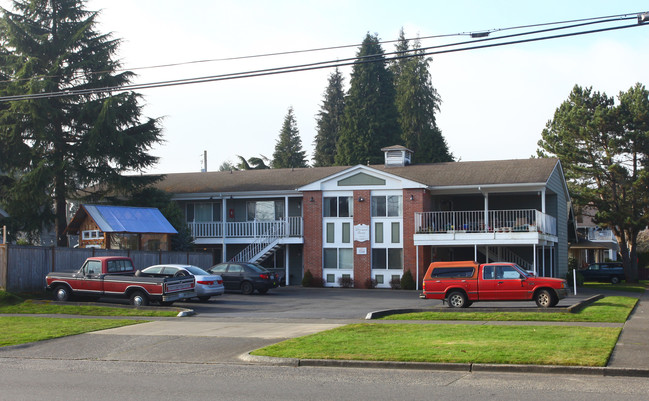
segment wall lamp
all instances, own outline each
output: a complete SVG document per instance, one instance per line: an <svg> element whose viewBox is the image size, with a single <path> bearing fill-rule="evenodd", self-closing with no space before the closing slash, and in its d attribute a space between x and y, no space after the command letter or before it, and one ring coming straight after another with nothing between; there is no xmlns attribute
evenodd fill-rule
<svg viewBox="0 0 649 401"><path fill-rule="evenodd" d="M314 202L314 197L310 197L309 203L310 202Z"/></svg>
<svg viewBox="0 0 649 401"><path fill-rule="evenodd" d="M412 193L410 196L410 200L413 201L414 201L414 196Z"/></svg>
<svg viewBox="0 0 649 401"><path fill-rule="evenodd" d="M365 198L361 196L358 198L358 202L364 202L365 200Z"/></svg>

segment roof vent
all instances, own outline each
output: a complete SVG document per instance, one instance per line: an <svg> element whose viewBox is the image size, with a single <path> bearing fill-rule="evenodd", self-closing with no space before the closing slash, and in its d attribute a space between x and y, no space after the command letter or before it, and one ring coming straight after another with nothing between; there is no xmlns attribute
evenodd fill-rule
<svg viewBox="0 0 649 401"><path fill-rule="evenodd" d="M399 145L393 145L395 146L385 147L380 150L384 152L385 167L402 167L411 164L411 162L413 151L409 149Z"/></svg>

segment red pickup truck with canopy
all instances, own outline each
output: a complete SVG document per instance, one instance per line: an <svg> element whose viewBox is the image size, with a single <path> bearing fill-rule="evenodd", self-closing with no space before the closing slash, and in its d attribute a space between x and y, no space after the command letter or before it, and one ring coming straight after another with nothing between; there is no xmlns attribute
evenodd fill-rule
<svg viewBox="0 0 649 401"><path fill-rule="evenodd" d="M565 298L568 292L566 280L556 278L538 277L530 274L519 266L513 263L501 262L482 264L471 261L462 261L458 262L431 262L423 281L423 293L421 298L430 299L441 299L448 303L449 307L465 308L478 301L511 301L534 300L538 306L544 308L556 306L560 299Z"/></svg>
<svg viewBox="0 0 649 401"><path fill-rule="evenodd" d="M178 300L195 297L195 280L193 276L165 277L140 276L140 271L135 271L132 260L127 257L94 257L88 258L80 269L75 272L51 272L46 277L47 290L54 292L54 298L59 301L66 301L77 295L88 297L96 299L100 297L119 297L129 299L131 304L137 306L148 305L151 301L167 306Z"/></svg>

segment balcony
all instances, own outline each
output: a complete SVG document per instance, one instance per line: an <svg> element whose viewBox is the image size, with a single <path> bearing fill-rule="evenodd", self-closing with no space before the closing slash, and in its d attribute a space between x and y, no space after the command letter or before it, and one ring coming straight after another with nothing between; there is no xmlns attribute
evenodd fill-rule
<svg viewBox="0 0 649 401"><path fill-rule="evenodd" d="M522 241L536 243L542 243L538 240L550 236L557 237L557 227L556 218L534 209L518 209L520 210L458 211L431 212L415 213L415 242L424 245L427 241L451 243L465 242L466 244L475 243L493 243L499 241Z"/></svg>
<svg viewBox="0 0 649 401"><path fill-rule="evenodd" d="M284 237L301 238L303 235L303 221L302 217L290 217L286 220L265 221L227 222L188 222L187 224L191 231L191 235L196 239L205 238L232 238L253 239L265 236L271 233L278 237Z"/></svg>
<svg viewBox="0 0 649 401"><path fill-rule="evenodd" d="M612 230L604 229L589 229L587 235L588 233L588 240L591 241L618 242Z"/></svg>

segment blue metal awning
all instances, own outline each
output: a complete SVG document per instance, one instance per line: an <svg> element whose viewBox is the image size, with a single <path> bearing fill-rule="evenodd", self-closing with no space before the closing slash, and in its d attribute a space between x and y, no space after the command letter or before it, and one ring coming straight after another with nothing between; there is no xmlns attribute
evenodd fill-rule
<svg viewBox="0 0 649 401"><path fill-rule="evenodd" d="M83 205L83 207L99 227L102 232L131 233L147 233L176 234L177 232L157 208L130 207L97 205Z"/></svg>

